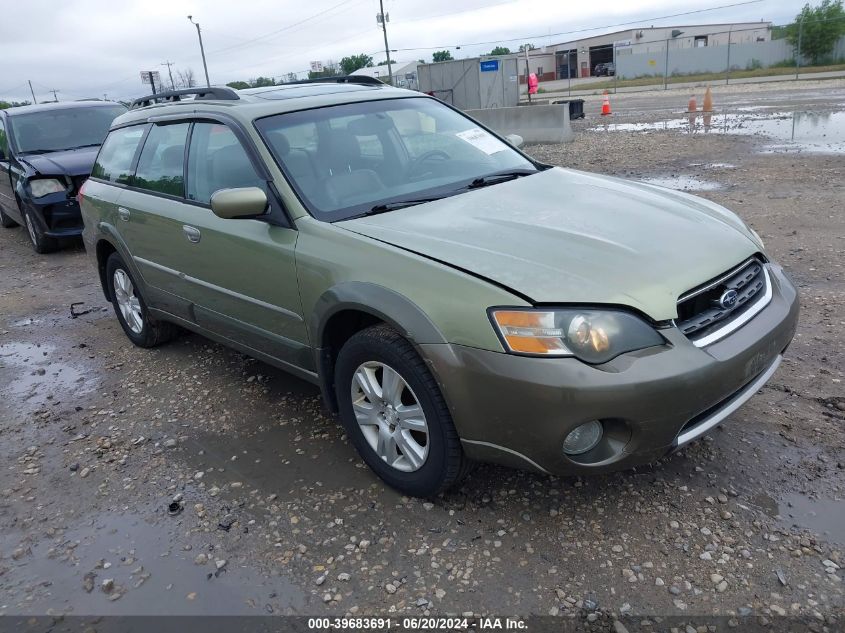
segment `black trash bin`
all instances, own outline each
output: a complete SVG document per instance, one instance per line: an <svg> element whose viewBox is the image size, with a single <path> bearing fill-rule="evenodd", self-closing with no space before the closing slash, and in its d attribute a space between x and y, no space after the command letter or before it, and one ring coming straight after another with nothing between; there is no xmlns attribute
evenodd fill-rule
<svg viewBox="0 0 845 633"><path fill-rule="evenodd" d="M553 104L569 104L569 110L570 120L573 120L585 118L584 107L584 99L572 99L570 100L562 100L554 101Z"/></svg>

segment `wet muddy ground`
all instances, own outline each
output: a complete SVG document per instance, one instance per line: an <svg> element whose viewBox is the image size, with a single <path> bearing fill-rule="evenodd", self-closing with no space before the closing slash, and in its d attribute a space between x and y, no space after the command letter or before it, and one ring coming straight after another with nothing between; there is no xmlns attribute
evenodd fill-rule
<svg viewBox="0 0 845 633"><path fill-rule="evenodd" d="M612 613L633 623L654 615L760 615L771 621L792 614L831 624L845 612L845 390L842 383L845 364L845 155L831 150L773 149L774 135L696 132L674 126L590 131L597 121L588 119L571 145L529 147L533 155L556 164L687 188L736 210L763 238L771 255L783 264L802 292L802 314L797 336L774 379L720 428L684 451L645 469L586 479L549 477L486 466L478 468L458 490L429 501L401 497L377 480L358 458L335 420L322 409L317 388L190 333L157 350L137 350L127 341L99 289L95 274L79 243L47 257L34 254L20 228L0 232L0 614L259 614L340 614L509 613L554 615ZM672 110L638 115L641 125L684 118Z"/></svg>

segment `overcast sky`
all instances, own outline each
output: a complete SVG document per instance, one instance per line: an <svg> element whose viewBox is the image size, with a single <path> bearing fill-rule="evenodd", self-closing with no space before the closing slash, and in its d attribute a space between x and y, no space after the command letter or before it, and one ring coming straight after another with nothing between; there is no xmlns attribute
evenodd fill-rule
<svg viewBox="0 0 845 633"><path fill-rule="evenodd" d="M373 55L376 62L385 58L382 34L375 22L379 0L73 0L61 3L50 0L15 2L13 18L0 21L0 99L32 100L26 82L31 78L38 100L52 98L51 89L56 89L60 100L107 96L112 99L134 98L148 92L140 83L139 70L160 70L165 80L168 70L160 63L171 60L179 70L189 68L202 80L202 66L196 32L186 16L190 14L201 24L212 84L308 70L310 60L328 61L363 52ZM601 3L572 0L385 0L385 10L390 16L388 32L395 59L402 61L424 58L430 62L432 49L450 47L454 57L474 56L492 50L493 44L470 46L476 42L499 42L514 49L525 40L539 46L575 39L577 35L558 35L567 32L643 19L639 26L769 20L779 23L790 22L805 0L771 0L661 20L657 17L727 5L738 0L605 0Z"/></svg>

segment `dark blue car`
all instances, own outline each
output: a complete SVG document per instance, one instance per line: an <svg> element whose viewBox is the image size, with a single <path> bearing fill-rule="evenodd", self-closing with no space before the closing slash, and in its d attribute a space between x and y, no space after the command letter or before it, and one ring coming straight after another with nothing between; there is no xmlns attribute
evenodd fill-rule
<svg viewBox="0 0 845 633"><path fill-rule="evenodd" d="M59 238L80 236L83 226L76 196L80 187L90 174L97 152L114 118L127 111L123 105L108 102L84 101L26 106L0 110L0 226L8 228L24 224L36 253L46 253L56 249Z"/></svg>

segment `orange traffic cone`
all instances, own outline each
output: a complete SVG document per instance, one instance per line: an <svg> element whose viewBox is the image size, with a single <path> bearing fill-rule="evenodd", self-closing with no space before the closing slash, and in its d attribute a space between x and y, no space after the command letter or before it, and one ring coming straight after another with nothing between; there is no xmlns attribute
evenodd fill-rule
<svg viewBox="0 0 845 633"><path fill-rule="evenodd" d="M713 101L712 94L710 86L708 86L705 93L703 104L703 112L713 112Z"/></svg>
<svg viewBox="0 0 845 633"><path fill-rule="evenodd" d="M688 112L692 113L697 111L697 103L696 98L694 95L690 97L688 108Z"/></svg>
<svg viewBox="0 0 845 633"><path fill-rule="evenodd" d="M607 90L605 90L604 95L601 112L601 116L607 116L612 114L610 102L609 97Z"/></svg>

